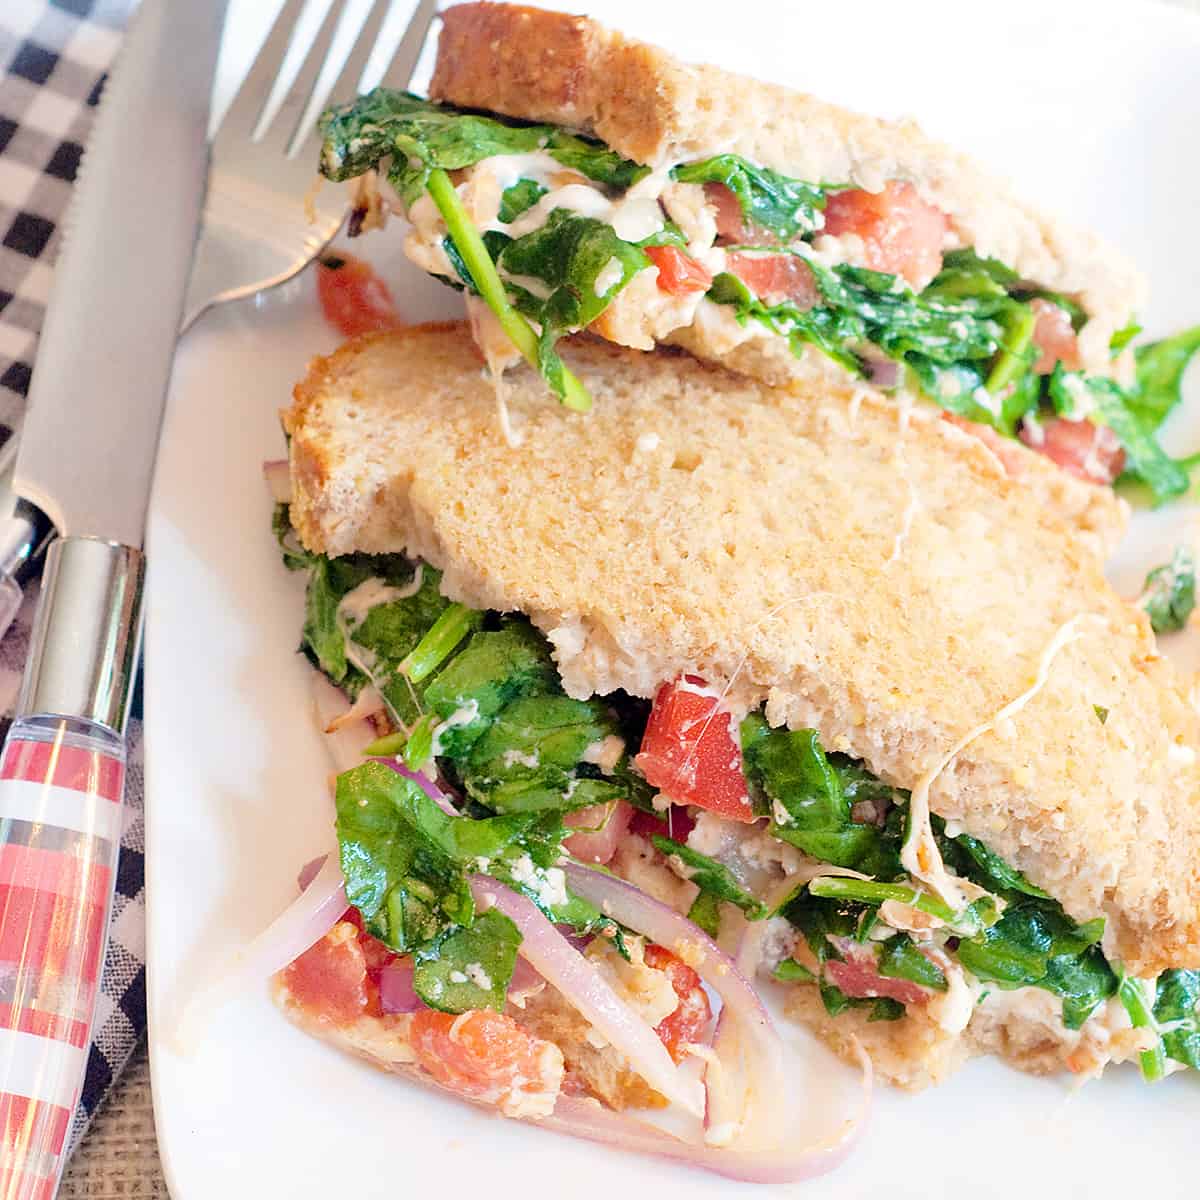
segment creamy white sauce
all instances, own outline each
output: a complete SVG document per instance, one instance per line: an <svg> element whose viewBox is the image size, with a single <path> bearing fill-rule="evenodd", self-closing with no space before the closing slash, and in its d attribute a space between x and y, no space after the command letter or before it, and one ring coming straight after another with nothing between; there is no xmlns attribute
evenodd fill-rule
<svg viewBox="0 0 1200 1200"><path fill-rule="evenodd" d="M615 286L620 282L623 276L623 267L621 261L613 255L596 276L594 287L596 297L603 297Z"/></svg>
<svg viewBox="0 0 1200 1200"><path fill-rule="evenodd" d="M421 589L423 578L423 565L418 563L412 580L403 587L390 586L377 577L370 578L346 594L339 603L336 615L337 623L352 630L362 624L370 610L380 605L412 597Z"/></svg>

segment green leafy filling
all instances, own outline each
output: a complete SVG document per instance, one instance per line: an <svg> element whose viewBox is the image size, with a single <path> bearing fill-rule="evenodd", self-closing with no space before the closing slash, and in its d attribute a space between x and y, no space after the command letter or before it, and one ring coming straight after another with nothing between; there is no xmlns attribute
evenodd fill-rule
<svg viewBox="0 0 1200 1200"><path fill-rule="evenodd" d="M732 903L741 910L749 920L758 920L768 915L768 907L744 888L730 869L723 864L675 840L654 834L651 841L661 853L677 861L686 877L701 889L701 894L711 896L717 901ZM701 911L708 920L707 907Z"/></svg>
<svg viewBox="0 0 1200 1200"><path fill-rule="evenodd" d="M1186 546L1178 546L1171 561L1150 571L1146 577L1140 603L1147 614L1155 633L1178 631L1184 628L1195 606L1196 600L1196 566L1194 553Z"/></svg>
<svg viewBox="0 0 1200 1200"><path fill-rule="evenodd" d="M772 235L781 242L788 242L822 228L826 189L787 177L767 168L757 167L738 155L722 154L711 158L678 166L672 170L672 178L683 183L718 183L728 188L738 200L746 225Z"/></svg>
<svg viewBox="0 0 1200 1200"><path fill-rule="evenodd" d="M347 104L332 107L322 115L319 126L323 141L319 168L325 177L338 182L355 178L389 160L388 178L407 204L413 203L426 189L432 170L461 170L493 156L546 152L559 163L603 184L624 190L649 173L649 168L626 160L600 142L580 137L554 126L517 124L454 109L405 92L379 87Z"/></svg>

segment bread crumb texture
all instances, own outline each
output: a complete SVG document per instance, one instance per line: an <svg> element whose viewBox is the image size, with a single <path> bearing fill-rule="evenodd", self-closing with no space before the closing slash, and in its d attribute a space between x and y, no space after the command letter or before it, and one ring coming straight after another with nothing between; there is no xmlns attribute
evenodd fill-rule
<svg viewBox="0 0 1200 1200"><path fill-rule="evenodd" d="M435 99L524 119L566 125L594 134L625 157L657 166L729 152L802 180L844 183L878 192L888 180L907 180L948 215L957 242L1011 265L1021 277L1077 298L1091 317L1081 336L1081 353L1090 370L1107 370L1109 340L1146 302L1145 280L1126 257L1093 235L1023 203L1006 182L991 175L966 156L926 136L912 121L890 122L852 112L803 93L708 66L684 64L661 49L629 38L584 17L511 4L467 3L445 10L430 95Z"/></svg>
<svg viewBox="0 0 1200 1200"><path fill-rule="evenodd" d="M1147 620L1107 585L1093 547L1033 489L1005 475L988 449L932 414L831 385L804 394L770 388L671 351L643 354L587 338L566 346L563 353L595 397L594 411L581 417L551 402L540 379L525 367L507 377L508 404L523 441L514 448L499 433L493 390L462 326L426 326L361 338L312 364L283 420L291 439L294 523L308 548L328 553L406 551L443 569L446 594L476 607L526 612L551 640L567 691L579 697L621 688L646 697L663 681L691 671L723 687L737 706L764 705L771 723L813 728L896 786L910 788L954 741L1031 686L1042 652L1065 621L1090 613L1084 635L1057 655L1045 686L1021 711L968 745L932 785L931 808L986 842L1055 896L1077 920L1106 915L1105 950L1141 975L1200 962L1197 758L1200 730L1171 664L1159 658Z"/></svg>

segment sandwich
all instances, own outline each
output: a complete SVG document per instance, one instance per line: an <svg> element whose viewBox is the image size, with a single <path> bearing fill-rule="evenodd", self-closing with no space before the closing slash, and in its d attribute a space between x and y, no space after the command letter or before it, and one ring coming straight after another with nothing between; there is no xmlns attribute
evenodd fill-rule
<svg viewBox="0 0 1200 1200"><path fill-rule="evenodd" d="M305 1029L378 1063L541 1125L678 1157L741 1178L790 1179L831 1165L849 1143L849 1130L813 1148L792 1128L761 993L777 992L788 1015L890 1083L913 1090L941 1081L971 1054L997 1054L1023 1070L1092 1076L1127 1060L1155 1080L1200 1063L1200 717L1185 682L1159 654L1147 611L1115 594L1077 529L1003 469L991 451L926 408L909 409L835 374L806 390L775 387L674 350L636 351L599 338L568 338L555 351L596 402L588 417L546 402L540 372L521 366L507 376L508 402L525 435L515 450L495 429L494 396L465 325L432 325L361 337L313 364L283 416L290 461L275 524L287 564L308 574L303 649L339 701L329 728L358 737L336 785L336 922L274 980L279 1006ZM653 1131L636 1113L666 1104L705 1118L692 1143ZM1177 619L1166 577L1155 582L1154 613Z"/></svg>
<svg viewBox="0 0 1200 1200"><path fill-rule="evenodd" d="M445 11L429 99L381 88L324 114L321 173L356 189L351 234L377 227L394 211L408 219L404 250L415 264L464 294L476 339L494 371L528 360L565 405L586 410L591 398L556 350L561 337L584 328L617 344L645 350L669 343L774 385L807 387L814 375L930 405L985 442L1008 468L1090 534L1119 524L1120 512L1103 487L1121 476L1141 481L1159 501L1185 492L1188 472L1159 446L1155 433L1176 401L1181 367L1200 342L1198 329L1133 351L1146 285L1136 269L1113 247L1033 208L961 154L932 141L910 122L896 124L853 113L803 94L705 66L691 66L585 18L509 4L467 3Z"/></svg>

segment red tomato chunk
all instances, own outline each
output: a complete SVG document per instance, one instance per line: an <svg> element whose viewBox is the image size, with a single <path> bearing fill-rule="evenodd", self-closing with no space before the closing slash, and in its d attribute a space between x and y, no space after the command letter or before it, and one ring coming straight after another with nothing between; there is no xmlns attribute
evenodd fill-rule
<svg viewBox="0 0 1200 1200"><path fill-rule="evenodd" d="M731 819L747 822L755 820L742 764L741 750L730 714L721 708L718 696L696 677L688 676L662 686L656 696L636 764L649 783L678 803L695 805Z"/></svg>
<svg viewBox="0 0 1200 1200"><path fill-rule="evenodd" d="M791 254L760 254L729 252L726 257L727 269L744 282L756 296L770 303L790 300L804 311L820 302L821 296L810 268L799 256Z"/></svg>
<svg viewBox="0 0 1200 1200"><path fill-rule="evenodd" d="M346 254L330 254L318 260L316 267L318 297L326 320L343 335L351 337L362 333L396 328L402 325L387 285L365 261Z"/></svg>
<svg viewBox="0 0 1200 1200"><path fill-rule="evenodd" d="M1086 419L1074 421L1063 418L1053 418L1038 425L1023 424L1019 436L1026 445L1049 458L1071 474L1090 483L1109 485L1124 471L1126 456L1115 433L1109 428Z"/></svg>
<svg viewBox="0 0 1200 1200"><path fill-rule="evenodd" d="M676 956L659 945L647 944L645 951L645 965L666 972L679 1001L678 1008L656 1026L657 1034L676 1062L686 1057L685 1045L702 1041L712 1017L710 1004L697 973Z"/></svg>
<svg viewBox="0 0 1200 1200"><path fill-rule="evenodd" d="M942 211L922 199L911 183L891 181L878 193L855 189L833 193L828 197L825 210L824 232L834 236L855 235L863 241L866 265L875 270L903 276L917 291L923 289L941 269L944 238L949 221Z"/></svg>
<svg viewBox="0 0 1200 1200"><path fill-rule="evenodd" d="M685 295L697 292L706 292L713 282L713 276L704 266L674 246L651 246L644 251L658 269L658 285L660 290L670 295Z"/></svg>

